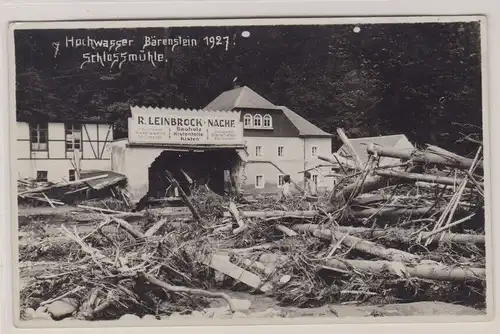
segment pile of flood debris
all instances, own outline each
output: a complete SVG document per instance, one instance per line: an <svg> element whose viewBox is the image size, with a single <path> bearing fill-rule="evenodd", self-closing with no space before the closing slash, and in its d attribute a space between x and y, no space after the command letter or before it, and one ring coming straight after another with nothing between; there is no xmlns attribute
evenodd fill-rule
<svg viewBox="0 0 500 334"><path fill-rule="evenodd" d="M228 291L242 291L274 297L282 306L311 307L327 304L355 303L384 304L420 301L445 301L485 309L486 279L483 158L480 145L473 158L466 158L434 146L410 152L372 145L367 147L369 160L362 164L352 149L353 161L342 166L344 175L331 193L321 194L316 202L306 201L300 193L280 202L275 197L227 198L212 193L204 188L195 189L190 197L180 192L189 214L178 215L152 210L132 213L108 209L94 214L90 231L81 231L77 225L60 224L59 234L38 236L38 242L20 247L20 271L32 268L37 261L46 261L43 270L21 289L21 304L28 318L38 311L57 320L68 316L89 320L118 318L125 314L157 316L201 311L214 299L226 301L229 312L240 311ZM400 162L393 166L378 166L380 157L398 158ZM338 157L320 157L332 163L343 164Z"/></svg>

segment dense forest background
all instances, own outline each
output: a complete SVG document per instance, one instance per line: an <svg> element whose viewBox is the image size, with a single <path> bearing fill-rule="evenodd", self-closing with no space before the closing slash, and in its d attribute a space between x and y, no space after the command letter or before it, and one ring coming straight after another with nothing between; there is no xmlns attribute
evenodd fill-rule
<svg viewBox="0 0 500 334"><path fill-rule="evenodd" d="M337 127L343 127L351 137L404 133L416 144L430 143L464 152L475 151L465 144L455 145L466 133L481 132L482 114L480 35L479 22L465 23L378 24L373 25L218 27L69 30L19 30L15 32L17 119L26 121L43 120L104 120L114 122L118 137L125 136L130 105L156 106L186 108L202 108L222 92L231 88L235 77L276 105L285 105L326 131L334 133ZM206 36L229 36L231 40L228 50L221 46L212 47L159 48L169 60L156 67L149 63L125 63L121 69L94 64L81 67L83 53L92 49L64 47L66 37L83 38L88 36L97 39L132 39L137 42L125 51L134 52L142 47L144 36L189 37L201 40ZM58 56L54 58L56 41L60 43ZM251 33L249 37L242 37L243 30Z"/></svg>

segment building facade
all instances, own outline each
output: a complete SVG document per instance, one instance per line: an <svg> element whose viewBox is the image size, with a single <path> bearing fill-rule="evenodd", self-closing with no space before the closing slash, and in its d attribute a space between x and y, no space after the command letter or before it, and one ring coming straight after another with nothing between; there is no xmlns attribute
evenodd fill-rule
<svg viewBox="0 0 500 334"><path fill-rule="evenodd" d="M73 122L69 123L59 122L41 122L35 123L17 122L16 134L17 138L16 146L17 164L16 172L19 179L28 178L35 178L42 181L58 182L63 180L70 181L77 179L80 170L111 170L111 149L110 144L113 140L113 129L112 124L100 123L90 123Z"/></svg>
<svg viewBox="0 0 500 334"><path fill-rule="evenodd" d="M322 130L285 106L277 106L258 94L247 86L235 88L220 95L203 109L208 110L235 110L240 112L243 125L243 135L246 148L246 154L243 158L243 166L240 177L242 190L247 193L276 193L283 184L283 175L290 175L293 182L301 187L304 171L309 171L319 191L331 189L334 184L334 179L330 176L332 168L322 167L325 163L317 159L319 155L332 155L332 135Z"/></svg>
<svg viewBox="0 0 500 334"><path fill-rule="evenodd" d="M186 174L199 176L209 170L217 170L209 178L215 177L222 183L234 183L235 187L247 194L260 193L277 193L283 184L283 177L288 174L300 188L304 171L309 170L319 191L333 188L334 179L328 176L331 172L331 167L317 167L325 164L318 159L318 155L330 155L332 151L331 136L286 107L274 105L248 87L238 87L221 94L201 110L184 110L164 108L131 107L131 116L129 120L128 139L115 141L112 145L112 170L127 176L131 197L136 201L148 194L153 195L152 187L161 183L161 175L154 176L166 168L182 170L179 179L184 179Z"/></svg>

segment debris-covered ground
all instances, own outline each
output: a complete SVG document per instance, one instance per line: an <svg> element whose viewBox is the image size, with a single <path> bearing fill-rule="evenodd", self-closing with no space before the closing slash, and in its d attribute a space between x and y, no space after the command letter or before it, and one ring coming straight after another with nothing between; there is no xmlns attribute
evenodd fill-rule
<svg viewBox="0 0 500 334"><path fill-rule="evenodd" d="M322 194L316 202L306 201L300 193L280 203L275 196L226 198L215 194L204 188L195 189L191 197L183 199L188 208L170 208L159 206L134 213L125 192L113 183L107 199L65 201L68 192L78 193L62 184L54 188L63 189L66 196L49 195L55 185L37 185L34 191L26 181L21 182L19 222L19 255L22 318L27 319L56 319L105 320L132 317L162 318L171 316L242 317L289 317L311 315L338 316L343 313L368 316L387 315L426 315L442 305L443 314L482 314L486 306L484 191L481 148L473 158L465 158L433 146L422 151L404 152L374 146L366 148L371 156L367 163L340 166L345 174L331 193ZM382 156L402 159L398 165L378 167L377 160ZM422 312L410 311L414 302L422 302ZM320 157L334 164L343 162L333 157ZM457 303L455 311L443 309ZM108 188L92 189L101 193Z"/></svg>

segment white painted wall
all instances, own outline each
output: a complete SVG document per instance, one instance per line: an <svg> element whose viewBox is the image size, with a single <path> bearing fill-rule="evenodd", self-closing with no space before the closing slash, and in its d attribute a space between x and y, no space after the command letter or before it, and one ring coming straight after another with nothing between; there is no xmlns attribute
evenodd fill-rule
<svg viewBox="0 0 500 334"><path fill-rule="evenodd" d="M164 148L148 147L126 147L128 141L124 140L112 142L111 149L111 167L113 171L127 175L127 189L131 196L131 200L135 202L139 201L143 196L147 194L149 187L149 168L155 160L164 150Z"/></svg>
<svg viewBox="0 0 500 334"><path fill-rule="evenodd" d="M73 152L66 152L66 144L65 127L64 123L54 122L48 124L48 151L30 151L30 135L29 124L25 122L16 122L16 136L15 153L17 156L17 161L13 167L17 169L14 172L18 178L35 178L37 175L37 171L47 171L49 181L56 182L69 179L69 170L76 168L72 165ZM111 149L109 144L113 138L112 125L104 124L82 124L82 141L81 160L80 165L82 170L107 170L111 169ZM101 154L97 155L101 158L97 159L92 150L92 146L95 148L99 146ZM106 134L108 138L106 143ZM88 129L87 133L84 128Z"/></svg>
<svg viewBox="0 0 500 334"><path fill-rule="evenodd" d="M317 155L330 155L332 152L330 138L293 138L271 137L247 137L246 142L248 154L248 160L256 161L271 161L278 166L296 182L301 183L303 179L303 175L302 171L325 163L318 159ZM240 176L244 183L242 188L247 192L276 192L278 185L278 177L283 174L273 165L265 162L259 163L254 162L246 164ZM319 169L319 171L311 171L311 175L318 175L318 186L319 190L332 188L334 184L334 178L323 176L331 173L331 168L324 167ZM265 188L256 188L256 177L261 174L265 181ZM256 146L262 146L262 156L256 156ZM278 146L283 146L284 150L284 156L278 156ZM315 157L312 152L313 146L317 148Z"/></svg>
<svg viewBox="0 0 500 334"><path fill-rule="evenodd" d="M63 180L68 181L69 177L69 170L75 169L70 160L62 159L63 160L49 159L33 159L31 160L17 160L15 173L19 179L26 178L36 178L37 174L37 171L47 171L48 180L52 182L57 182ZM81 170L111 170L110 160L81 160Z"/></svg>

